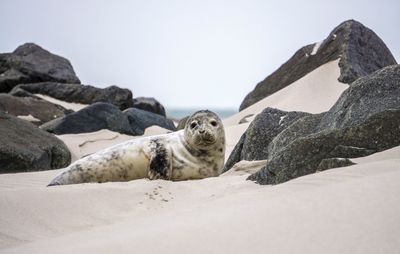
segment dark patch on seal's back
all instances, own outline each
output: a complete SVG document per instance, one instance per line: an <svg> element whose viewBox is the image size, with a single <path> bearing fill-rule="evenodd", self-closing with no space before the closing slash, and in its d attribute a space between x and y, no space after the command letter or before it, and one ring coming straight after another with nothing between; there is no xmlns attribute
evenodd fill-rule
<svg viewBox="0 0 400 254"><path fill-rule="evenodd" d="M156 140L152 140L153 145L155 150L154 153L154 157L151 159L150 164L150 170L159 177L156 178L167 179L168 179L168 173L170 166L170 162L168 159L168 153L165 147L160 141L155 139Z"/></svg>

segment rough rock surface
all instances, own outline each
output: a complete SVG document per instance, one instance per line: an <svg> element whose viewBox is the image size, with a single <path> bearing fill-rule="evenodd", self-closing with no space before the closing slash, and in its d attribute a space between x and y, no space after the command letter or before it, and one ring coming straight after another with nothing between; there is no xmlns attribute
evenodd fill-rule
<svg viewBox="0 0 400 254"><path fill-rule="evenodd" d="M268 145L279 133L285 129L292 123L298 119L309 114L302 112L288 112L266 107L260 114L259 113L242 136L232 152L225 165L223 171L224 172L228 170L236 163L242 160L252 161L255 160L263 160L268 158Z"/></svg>
<svg viewBox="0 0 400 254"><path fill-rule="evenodd" d="M112 86L105 88L99 88L88 85L70 84L51 82L40 82L42 83L22 84L17 86L9 93L14 93L18 90L23 90L33 94L43 94L64 101L85 104L92 104L96 102L104 102L113 104L123 110L133 106L132 97L132 92L128 89L124 89L116 86Z"/></svg>
<svg viewBox="0 0 400 254"><path fill-rule="evenodd" d="M56 105L44 100L36 99L32 97L20 97L12 96L8 94L0 94L0 110L6 112L15 116L27 116L29 115L41 121L32 122L35 124L40 125L56 118L62 117L72 112L58 105Z"/></svg>
<svg viewBox="0 0 400 254"><path fill-rule="evenodd" d="M299 50L285 63L278 69L257 85L254 90L247 95L240 106L240 111L296 81L320 66L330 61L340 58L339 65L341 74L338 80L344 83L350 83L361 77L365 76L386 66L396 64L396 60L384 43L373 31L356 21L349 20L342 23L331 32L328 37L320 43L311 44L304 47Z"/></svg>
<svg viewBox="0 0 400 254"><path fill-rule="evenodd" d="M143 110L148 111L153 113L158 114L165 117L166 115L165 109L162 104L155 99L156 98L146 97L136 97L138 98L134 98L132 103L132 107Z"/></svg>
<svg viewBox="0 0 400 254"><path fill-rule="evenodd" d="M102 129L106 129L117 132L130 135L138 135L143 134L135 130L132 129L126 116L115 106L111 104L98 102L73 113L67 115L44 124L39 128L58 135L65 134L72 134L92 132L97 131Z"/></svg>
<svg viewBox="0 0 400 254"><path fill-rule="evenodd" d="M351 158L369 155L369 154L391 148L400 144L400 65L394 65L382 69L366 77L356 80L341 96L333 107L326 113L301 118L279 134L271 143L269 150L268 165L248 178L263 184L276 184L304 175L316 172L322 161L334 158Z"/></svg>
<svg viewBox="0 0 400 254"><path fill-rule="evenodd" d="M172 131L175 131L175 127L173 122L169 119L160 115L146 111L135 108L130 108L123 111L123 112L127 117L131 126L133 129L138 130L142 133L144 133L145 129L151 126L156 125L166 129L168 129Z"/></svg>
<svg viewBox="0 0 400 254"><path fill-rule="evenodd" d="M41 130L32 124L0 111L0 173L7 173L28 171L45 170L67 167L72 159L69 151L65 144L54 136L46 132Z"/></svg>
<svg viewBox="0 0 400 254"><path fill-rule="evenodd" d="M355 163L350 160L346 158L330 158L326 159L323 159L317 168L317 172L320 171L322 171L333 168L344 167L354 165Z"/></svg>
<svg viewBox="0 0 400 254"><path fill-rule="evenodd" d="M79 84L80 82L74 71L72 66L68 60L62 57L53 54L33 43L27 43L20 46L13 52L0 54L0 92L9 92L15 85L23 83L31 83L47 81L52 81L64 83L74 83Z"/></svg>
<svg viewBox="0 0 400 254"><path fill-rule="evenodd" d="M14 87L8 94L13 96L20 97L30 97L38 99L42 99L40 97L36 96L29 92L18 87Z"/></svg>
<svg viewBox="0 0 400 254"><path fill-rule="evenodd" d="M400 135L397 134L400 132L400 109L396 110L388 110L372 116L363 123L357 126L340 129L325 130L303 138L299 138L269 160L267 166L263 168L258 172L248 178L262 184L278 184L292 179L301 176L317 172L319 164L325 159L338 157L343 158L350 157L346 154L332 154L336 147L343 144L358 147L364 148L378 152L391 148L400 144Z"/></svg>

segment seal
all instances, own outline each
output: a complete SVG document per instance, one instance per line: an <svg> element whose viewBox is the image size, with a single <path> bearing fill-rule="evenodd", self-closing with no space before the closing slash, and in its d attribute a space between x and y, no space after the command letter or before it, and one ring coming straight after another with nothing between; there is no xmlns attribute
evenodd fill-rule
<svg viewBox="0 0 400 254"><path fill-rule="evenodd" d="M124 142L82 158L73 163L53 179L48 186L94 182L99 183L114 181L128 181L147 177L152 180L157 179L161 179L177 181L184 180L199 179L221 175L224 162L225 150L225 134L222 122L216 114L208 110L202 110L194 113L187 121L184 130L162 135L138 138Z"/></svg>

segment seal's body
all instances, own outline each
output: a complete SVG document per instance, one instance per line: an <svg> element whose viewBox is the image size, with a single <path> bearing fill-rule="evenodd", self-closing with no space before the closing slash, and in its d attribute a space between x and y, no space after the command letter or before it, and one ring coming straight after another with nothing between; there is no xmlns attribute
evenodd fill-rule
<svg viewBox="0 0 400 254"><path fill-rule="evenodd" d="M189 118L184 130L159 136L145 137L127 141L85 157L73 163L55 178L51 182L48 186L92 182L127 181L147 177L151 179L182 180L195 179L199 179L207 177L217 176L221 173L224 161L225 145L225 135L221 120L219 119L217 115L209 111L198 111Z"/></svg>

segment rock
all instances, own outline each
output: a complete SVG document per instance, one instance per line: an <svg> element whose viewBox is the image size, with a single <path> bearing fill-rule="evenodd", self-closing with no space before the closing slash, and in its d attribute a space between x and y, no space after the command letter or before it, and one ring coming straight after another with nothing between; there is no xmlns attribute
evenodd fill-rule
<svg viewBox="0 0 400 254"><path fill-rule="evenodd" d="M339 145L334 148L334 150L329 154L334 157L345 154L347 158L353 158L364 157L372 154L376 152L377 151L369 149L358 147L341 145Z"/></svg>
<svg viewBox="0 0 400 254"><path fill-rule="evenodd" d="M53 81L63 83L74 83L79 84L80 82L74 71L72 66L68 60L62 57L53 54L33 43L26 43L19 47L13 52L0 54L0 92L9 92L15 85L23 83L33 83L47 81Z"/></svg>
<svg viewBox="0 0 400 254"><path fill-rule="evenodd" d="M18 97L12 96L8 94L0 94L0 110L6 112L15 116L27 116L29 115L41 121L33 122L38 125L39 125L47 122L59 117L62 117L72 112L58 105L53 104L44 100L37 99L30 97Z"/></svg>
<svg viewBox="0 0 400 254"><path fill-rule="evenodd" d="M15 69L8 69L8 67L6 67L4 63L5 61L2 56L4 55L0 54L0 92L3 93L10 91L12 88L18 84L23 83L29 83L31 80L28 76Z"/></svg>
<svg viewBox="0 0 400 254"><path fill-rule="evenodd" d="M321 121L318 128L320 129L333 128L340 128L358 125L376 113L390 109L395 109L400 107L400 65L393 65L382 69L369 76L359 79L351 84L349 88L345 90L338 100Z"/></svg>
<svg viewBox="0 0 400 254"><path fill-rule="evenodd" d="M248 179L263 184L278 184L292 179L301 176L316 172L322 160L332 158L331 153L337 146L345 144L351 146L360 147L379 152L391 148L400 144L400 135L397 134L400 132L400 109L389 110L378 113L372 116L360 125L341 129L330 129L305 137L297 139L273 157L268 160L268 164L258 172L252 175ZM347 158L347 154L341 154L337 157L343 158Z"/></svg>
<svg viewBox="0 0 400 254"><path fill-rule="evenodd" d="M32 124L0 111L0 173L7 173L42 170L46 170L65 167L69 165L71 160L71 156L69 151L64 143L53 135L41 130Z"/></svg>
<svg viewBox="0 0 400 254"><path fill-rule="evenodd" d="M246 139L246 133L247 132L243 133L239 140L230 154L226 162L222 171L222 173L229 171L234 165L242 160L244 160L241 155L242 149L243 151L243 146Z"/></svg>
<svg viewBox="0 0 400 254"><path fill-rule="evenodd" d="M270 159L280 152L297 139L305 137L314 133L318 132L318 125L325 113L319 114L311 114L300 118L280 133L272 140L268 146L268 154Z"/></svg>
<svg viewBox="0 0 400 254"><path fill-rule="evenodd" d="M176 128L177 130L181 130L185 128L187 120L188 120L190 116L187 116L185 117L180 120L179 121L179 122Z"/></svg>
<svg viewBox="0 0 400 254"><path fill-rule="evenodd" d="M102 129L106 129L117 132L129 135L138 135L143 134L137 130L132 129L126 116L114 105L106 103L98 102L82 109L78 111L44 124L39 128L58 135L67 134L72 134L94 132Z"/></svg>
<svg viewBox="0 0 400 254"><path fill-rule="evenodd" d="M42 83L25 84L21 84L15 87L10 93L14 93L18 90L23 90L32 94L40 94L49 96L61 100L69 102L85 104L92 104L96 102L104 102L113 104L123 110L133 106L132 97L132 92L128 89L123 89L116 86L112 86L105 88L99 88L88 85L58 83L54 82L40 82Z"/></svg>
<svg viewBox="0 0 400 254"><path fill-rule="evenodd" d="M164 108L162 104L155 99L154 98L144 97L136 97L138 98L134 98L133 101L132 107L143 110L148 111L153 113L158 114L165 117L166 115L165 109Z"/></svg>
<svg viewBox="0 0 400 254"><path fill-rule="evenodd" d="M225 165L223 172L229 170L233 165L241 160L246 160L250 161L255 160L263 160L268 158L268 145L278 134L298 119L310 114L302 112L288 112L270 108L266 108L259 114L255 118L239 141L232 152Z"/></svg>
<svg viewBox="0 0 400 254"><path fill-rule="evenodd" d="M317 168L317 172L320 171L322 171L333 168L344 167L354 165L355 163L350 160L346 158L330 158L326 159L323 159Z"/></svg>
<svg viewBox="0 0 400 254"><path fill-rule="evenodd" d="M141 130L139 131L143 133L144 133L145 129L151 126L156 125L166 129L168 129L172 131L175 131L175 127L173 122L169 119L160 115L146 111L135 108L130 108L123 111L123 112L127 117L132 128Z"/></svg>
<svg viewBox="0 0 400 254"><path fill-rule="evenodd" d="M20 97L31 97L37 99L42 99L39 97L34 95L29 92L18 87L14 87L8 94L13 96Z"/></svg>
<svg viewBox="0 0 400 254"><path fill-rule="evenodd" d="M331 32L328 37L319 44L311 44L304 47L299 50L285 63L277 70L257 85L254 90L247 95L240 106L240 111L262 99L289 85L324 64L333 60L340 58L339 65L341 74L338 80L344 83L350 83L361 77L365 76L386 66L396 64L396 60L384 43L373 31L354 20L349 20L342 23Z"/></svg>
<svg viewBox="0 0 400 254"><path fill-rule="evenodd" d="M297 177L315 172L323 160L334 158L351 158L364 156L400 145L400 65L389 66L366 77L356 80L341 96L336 103L328 112L317 115L312 115L301 118L275 137L268 147L268 165L249 178L263 184L277 184ZM324 162L321 167L325 166Z"/></svg>

